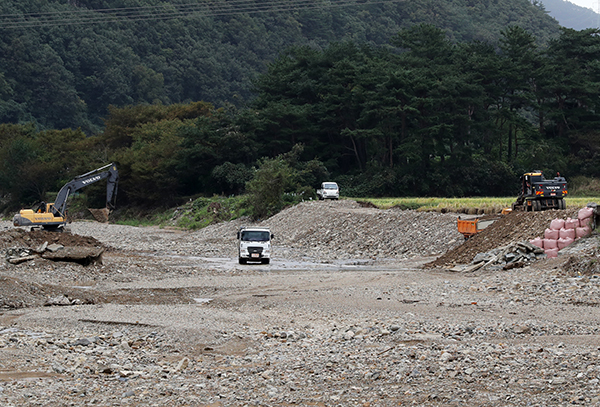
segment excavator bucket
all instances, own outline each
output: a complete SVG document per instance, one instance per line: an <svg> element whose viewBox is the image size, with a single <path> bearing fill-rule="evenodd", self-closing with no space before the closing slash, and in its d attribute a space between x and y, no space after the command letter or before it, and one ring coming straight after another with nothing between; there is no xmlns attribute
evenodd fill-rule
<svg viewBox="0 0 600 407"><path fill-rule="evenodd" d="M105 208L96 209L92 208L88 208L88 209L94 218L99 222L103 223L107 223L109 219L109 215L110 213L109 209Z"/></svg>

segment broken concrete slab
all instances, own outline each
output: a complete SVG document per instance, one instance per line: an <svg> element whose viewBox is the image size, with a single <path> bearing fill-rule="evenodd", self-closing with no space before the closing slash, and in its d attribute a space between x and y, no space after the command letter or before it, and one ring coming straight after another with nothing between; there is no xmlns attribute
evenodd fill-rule
<svg viewBox="0 0 600 407"><path fill-rule="evenodd" d="M56 261L66 261L75 262L84 265L88 265L94 263L102 264L102 255L104 252L104 248L92 247L63 247L62 249L54 252L46 251L41 257L45 259Z"/></svg>
<svg viewBox="0 0 600 407"><path fill-rule="evenodd" d="M59 244L50 244L52 245L48 245L46 249L51 252L55 252L64 248L64 246Z"/></svg>
<svg viewBox="0 0 600 407"><path fill-rule="evenodd" d="M46 250L48 246L48 242L46 241L36 249L37 254L38 253L42 253Z"/></svg>

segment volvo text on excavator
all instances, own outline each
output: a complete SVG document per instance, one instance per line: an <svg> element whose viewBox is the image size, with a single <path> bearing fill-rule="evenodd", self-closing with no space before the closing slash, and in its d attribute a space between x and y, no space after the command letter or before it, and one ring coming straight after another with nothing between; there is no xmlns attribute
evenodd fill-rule
<svg viewBox="0 0 600 407"><path fill-rule="evenodd" d="M108 215L115 207L116 196L118 183L118 173L116 164L112 163L78 176L64 185L60 190L54 203L48 203L42 202L32 209L23 209L13 217L13 224L16 226L29 226L33 228L42 228L46 230L62 231L63 227L67 222L67 198L76 191L84 187L103 179L107 179L107 189L106 206L103 210Z"/></svg>

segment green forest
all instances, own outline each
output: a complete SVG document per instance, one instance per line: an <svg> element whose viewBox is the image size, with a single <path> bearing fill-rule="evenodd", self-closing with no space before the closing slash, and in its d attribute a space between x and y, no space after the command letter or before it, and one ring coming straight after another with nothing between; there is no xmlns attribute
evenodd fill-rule
<svg viewBox="0 0 600 407"><path fill-rule="evenodd" d="M0 191L4 208L14 208L46 199L74 176L115 161L120 171L119 204L139 208L168 207L201 196L248 194L256 216L265 216L296 200L314 198L314 189L323 179L338 181L345 196L515 196L520 173L539 169L552 176L556 171L568 177L597 177L600 171L599 144L600 37L597 29L577 31L560 27L537 2L492 0L344 2L340 6L242 13L220 10L211 16L200 10L172 19L164 7L197 6L198 2L124 1L4 1L0 7ZM114 11L123 9L159 12L158 17L129 21ZM101 202L103 188L93 185L85 192ZM86 18L110 16L110 23L90 23ZM216 4L239 3L251 8L262 2L207 2Z"/></svg>

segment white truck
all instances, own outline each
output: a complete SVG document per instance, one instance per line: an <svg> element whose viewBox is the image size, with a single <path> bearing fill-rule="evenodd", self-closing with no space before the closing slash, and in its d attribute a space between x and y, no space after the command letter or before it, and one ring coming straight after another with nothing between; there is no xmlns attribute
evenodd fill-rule
<svg viewBox="0 0 600 407"><path fill-rule="evenodd" d="M239 264L245 264L249 261L259 261L264 264L269 264L271 256L271 240L274 236L267 227L251 227L241 226L237 233L238 243Z"/></svg>
<svg viewBox="0 0 600 407"><path fill-rule="evenodd" d="M319 200L330 199L339 200L339 188L337 183L333 182L323 182L321 185L321 189L317 189L316 193L319 199Z"/></svg>

